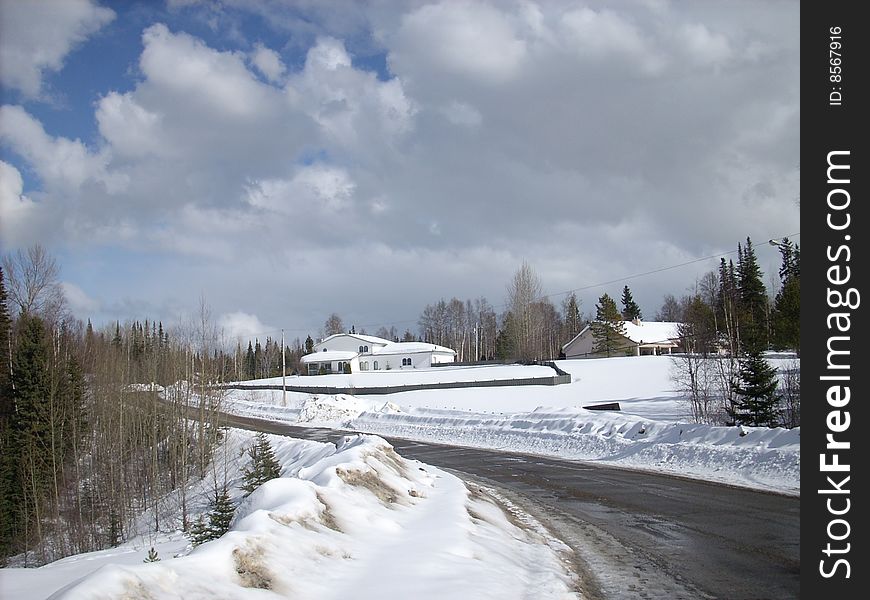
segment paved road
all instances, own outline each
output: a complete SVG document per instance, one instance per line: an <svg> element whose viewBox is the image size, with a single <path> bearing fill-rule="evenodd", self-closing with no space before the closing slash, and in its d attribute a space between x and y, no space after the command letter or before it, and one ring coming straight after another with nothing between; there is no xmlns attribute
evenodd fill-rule
<svg viewBox="0 0 870 600"><path fill-rule="evenodd" d="M401 455L456 472L467 481L493 489L534 516L576 552L575 570L582 575L580 587L586 597L626 600L636 598L752 600L791 600L799 597L799 498L761 492L657 474L602 467L593 464L494 451L456 447L387 438ZM333 441L349 432L307 428L227 415L231 425L321 441Z"/></svg>

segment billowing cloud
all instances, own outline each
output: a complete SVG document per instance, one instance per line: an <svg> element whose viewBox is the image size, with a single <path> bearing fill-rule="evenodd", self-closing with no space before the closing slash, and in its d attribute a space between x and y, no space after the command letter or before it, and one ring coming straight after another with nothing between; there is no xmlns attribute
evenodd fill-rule
<svg viewBox="0 0 870 600"><path fill-rule="evenodd" d="M243 311L236 311L223 314L218 317L218 325L222 330L226 338L232 342L245 342L258 338L265 338L267 334L273 337L275 328L264 324L255 314L247 313Z"/></svg>
<svg viewBox="0 0 870 600"><path fill-rule="evenodd" d="M12 165L0 160L0 216L0 235L9 247L16 247L32 238L35 221L39 219L39 207L29 198L23 194L23 182L20 172Z"/></svg>
<svg viewBox="0 0 870 600"><path fill-rule="evenodd" d="M247 201L253 206L280 213L293 214L303 214L318 211L335 214L348 207L352 199L355 185L346 172L340 169L316 165L300 169L291 180L269 179L255 182L248 189Z"/></svg>
<svg viewBox="0 0 870 600"><path fill-rule="evenodd" d="M483 2L457 1L447 1L436 4L427 4L406 14L393 39L390 60L395 69L403 70L409 65L460 75L469 79L481 79L488 82L502 82L514 78L522 66L527 53L526 41L519 36L514 18L508 13Z"/></svg>
<svg viewBox="0 0 870 600"><path fill-rule="evenodd" d="M68 54L78 45L115 18L115 12L90 0L46 0L38 2L8 1L0 3L0 80L4 86L17 89L29 98L39 97L43 90L43 80L46 72L55 72L61 70Z"/></svg>
<svg viewBox="0 0 870 600"><path fill-rule="evenodd" d="M55 191L79 189L88 180L100 182L108 193L120 192L126 186L126 178L110 172L107 167L110 158L107 153L92 153L81 141L58 137L53 137L46 133L41 123L20 106L7 105L0 107L0 121L3 125L0 131L0 140L26 159L39 175L46 187Z"/></svg>
<svg viewBox="0 0 870 600"><path fill-rule="evenodd" d="M251 56L251 61L260 72L269 80L273 82L280 81L286 69L278 53L266 47L261 44L257 44Z"/></svg>
<svg viewBox="0 0 870 600"><path fill-rule="evenodd" d="M38 223L13 243L50 239L71 249L102 247L134 254L150 266L129 277L123 269L106 269L130 283L132 292L87 288L107 312L118 294L135 294L137 309L176 310L189 290L204 291L220 315L315 331L332 310L358 326L403 320L412 329L422 306L441 297L485 295L500 305L506 282L524 258L537 269L548 292L584 288L586 311L604 290L593 285L734 249L748 234L757 240L796 232L799 134L798 11L787 3L744 2L734 11L709 4L443 1L394 5L353 3L348 17L325 16L321 3L233 2L181 4L142 27L141 51L128 79L95 94L95 138L82 141L59 136L22 106L3 106L0 138L23 162L3 166L2 207L14 207L17 222ZM632 290L647 314L653 314L665 292L680 295L710 262L634 280ZM221 21L201 38L180 17L198 12ZM244 30L262 18L269 30ZM239 35L214 40L233 25Z"/></svg>

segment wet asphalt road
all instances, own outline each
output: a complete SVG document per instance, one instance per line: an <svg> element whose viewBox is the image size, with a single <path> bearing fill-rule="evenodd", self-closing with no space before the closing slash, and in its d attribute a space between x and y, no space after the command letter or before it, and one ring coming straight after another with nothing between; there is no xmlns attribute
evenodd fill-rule
<svg viewBox="0 0 870 600"><path fill-rule="evenodd" d="M574 570L581 575L578 586L585 597L615 599L653 598L684 599L719 598L725 600L787 600L799 598L799 498L650 473L598 466L593 464L505 452L448 446L387 438L400 455L452 471L467 481L491 488L532 515L575 551ZM333 442L349 432L291 426L286 424L226 415L230 425L307 439Z"/></svg>

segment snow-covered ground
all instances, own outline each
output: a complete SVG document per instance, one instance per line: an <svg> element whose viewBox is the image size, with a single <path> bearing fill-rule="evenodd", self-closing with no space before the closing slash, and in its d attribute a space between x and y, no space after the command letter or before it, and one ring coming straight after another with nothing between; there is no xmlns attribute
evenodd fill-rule
<svg viewBox="0 0 870 600"><path fill-rule="evenodd" d="M557 361L558 366L572 375L571 385L424 390L376 396L314 395L288 392L286 402L280 390L236 390L229 392L225 408L234 413L309 425L347 429L418 440L531 453L662 472L795 495L799 494L800 429L729 427L690 424L687 400L675 391L670 375L673 362L666 356L635 357ZM544 367L515 366L440 368L426 370L400 371L373 373L300 378L315 385L360 386L362 374L370 385L397 385L425 381L454 381L471 376L483 379L516 379L542 375ZM589 411L582 407L607 402L619 402L620 412ZM787 366L790 359L770 358L774 366ZM280 384L280 378L268 382Z"/></svg>
<svg viewBox="0 0 870 600"><path fill-rule="evenodd" d="M240 497L240 449L251 443L251 434L230 429L224 446L228 481L239 504L230 533L193 549L179 532L134 540L114 549L69 557L37 569L0 569L0 595L4 598L44 598L83 599L118 598L251 598L286 597L311 599L458 598L576 598L574 576L567 568L569 550L532 519L504 501L495 501L485 488L468 488L459 478L433 467L399 457L383 439L369 435L347 437L339 446L268 436L284 469L282 477L267 482L246 499ZM201 502L212 481L203 481L191 494ZM153 545L162 559L153 563L142 562Z"/></svg>

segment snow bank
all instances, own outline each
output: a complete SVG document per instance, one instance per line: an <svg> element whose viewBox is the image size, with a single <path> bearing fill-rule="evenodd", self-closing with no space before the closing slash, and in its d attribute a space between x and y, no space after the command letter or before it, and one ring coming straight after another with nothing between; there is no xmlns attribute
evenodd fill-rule
<svg viewBox="0 0 870 600"><path fill-rule="evenodd" d="M489 448L604 463L798 495L800 482L800 429L720 427L687 423L688 403L673 388L669 373L673 362L668 357L627 357L623 358L558 361L559 366L573 375L571 385L427 390L376 396L317 395L298 394L285 406L275 406L267 392L235 391L228 394L230 411L240 414L317 426L341 428L422 441ZM589 411L584 406L605 402L620 402L620 412ZM528 376L524 369L540 368L514 365L506 368L516 378ZM489 368L469 368L467 372L485 373Z"/></svg>
<svg viewBox="0 0 870 600"><path fill-rule="evenodd" d="M67 599L232 597L236 598L292 597L314 599L450 598L576 598L572 576L561 561L567 548L534 527L518 527L498 505L477 489L472 494L458 478L440 470L399 456L387 442L372 435L348 436L337 446L269 436L284 469L282 477L266 482L238 506L231 531L219 539L197 547L186 556L148 564L106 565L52 597Z"/></svg>

